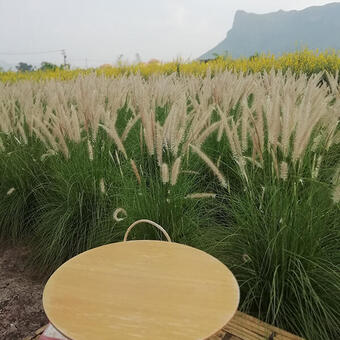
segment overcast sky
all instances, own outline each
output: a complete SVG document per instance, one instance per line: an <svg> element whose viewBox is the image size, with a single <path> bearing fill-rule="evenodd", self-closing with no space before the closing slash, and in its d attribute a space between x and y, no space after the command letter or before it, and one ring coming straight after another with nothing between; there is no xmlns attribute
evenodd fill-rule
<svg viewBox="0 0 340 340"><path fill-rule="evenodd" d="M42 59L60 64L64 61L60 52L41 54L28 54L33 53L65 49L70 64L84 67L116 62L120 55L132 62L136 59L137 52L144 61L154 58L164 61L172 60L178 57L193 59L198 57L224 39L233 22L235 11L239 9L255 13L265 13L280 10L302 9L306 7L325 4L332 1L293 0L129 0L0 0L0 60L13 64L23 61L39 65ZM6 55L6 53L23 53L20 55Z"/></svg>

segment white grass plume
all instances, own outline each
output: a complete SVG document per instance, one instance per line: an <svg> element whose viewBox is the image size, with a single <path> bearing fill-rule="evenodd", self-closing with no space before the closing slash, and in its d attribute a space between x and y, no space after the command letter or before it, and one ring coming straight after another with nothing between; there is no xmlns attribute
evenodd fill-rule
<svg viewBox="0 0 340 340"><path fill-rule="evenodd" d="M206 154L197 147L193 145L190 145L194 152L196 152L199 157L204 161L213 172L219 180L222 186L226 188L227 188L227 184L225 178L216 166L210 159Z"/></svg>

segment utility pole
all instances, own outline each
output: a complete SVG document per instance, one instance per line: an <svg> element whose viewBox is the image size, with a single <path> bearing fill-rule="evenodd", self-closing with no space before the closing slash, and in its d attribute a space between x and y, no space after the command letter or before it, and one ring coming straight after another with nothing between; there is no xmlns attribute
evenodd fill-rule
<svg viewBox="0 0 340 340"><path fill-rule="evenodd" d="M62 56L63 54L64 64L64 68L66 68L67 64L66 59L67 61L66 57L67 58L65 49L63 49L62 51L61 49Z"/></svg>

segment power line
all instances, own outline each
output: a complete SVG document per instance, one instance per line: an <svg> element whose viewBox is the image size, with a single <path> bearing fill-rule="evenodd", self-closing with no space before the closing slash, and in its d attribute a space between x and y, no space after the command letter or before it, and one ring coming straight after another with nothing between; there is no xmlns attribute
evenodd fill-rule
<svg viewBox="0 0 340 340"><path fill-rule="evenodd" d="M22 53L24 52L19 53L1 52L0 51L0 55L37 55L42 54L55 53L59 52L62 54L64 63L63 62L65 69L67 66L67 59L66 50L64 49L60 49L58 50L54 50L35 52L30 52Z"/></svg>
<svg viewBox="0 0 340 340"><path fill-rule="evenodd" d="M21 52L17 53L9 52L0 52L0 55L31 55L44 54L51 53L62 52L62 54L65 50L64 49L60 49L58 50L41 51L39 52Z"/></svg>
<svg viewBox="0 0 340 340"><path fill-rule="evenodd" d="M54 53L61 53L61 54L63 58L63 63L65 67L69 64L67 64L68 59L72 61L83 61L84 63L84 57L82 58L76 57L72 57L68 58L66 55L66 50L64 49L58 49L56 50L52 50L24 52L1 52L0 50L0 55L15 56L21 56L26 55L24 56L35 55ZM85 57L85 63L86 67L88 66L88 62L99 62L103 63L104 62L109 63L113 63L115 58L113 57L109 59L110 58L91 58Z"/></svg>
<svg viewBox="0 0 340 340"><path fill-rule="evenodd" d="M91 58L85 57L86 60L89 61L106 62L114 62L115 58L108 59L98 58L100 59L95 58ZM83 58L77 57L72 57L72 55L69 59L73 61L84 61L84 57Z"/></svg>

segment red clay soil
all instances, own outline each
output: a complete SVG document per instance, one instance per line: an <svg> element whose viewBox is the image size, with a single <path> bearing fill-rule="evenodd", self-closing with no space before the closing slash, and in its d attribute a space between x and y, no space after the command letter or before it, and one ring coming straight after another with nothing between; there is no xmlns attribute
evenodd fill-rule
<svg viewBox="0 0 340 340"><path fill-rule="evenodd" d="M43 283L35 278L27 268L25 264L29 250L25 247L11 247L0 244L0 340L13 340L22 339L32 334L36 330L47 323L47 319L42 308L42 301Z"/></svg>

